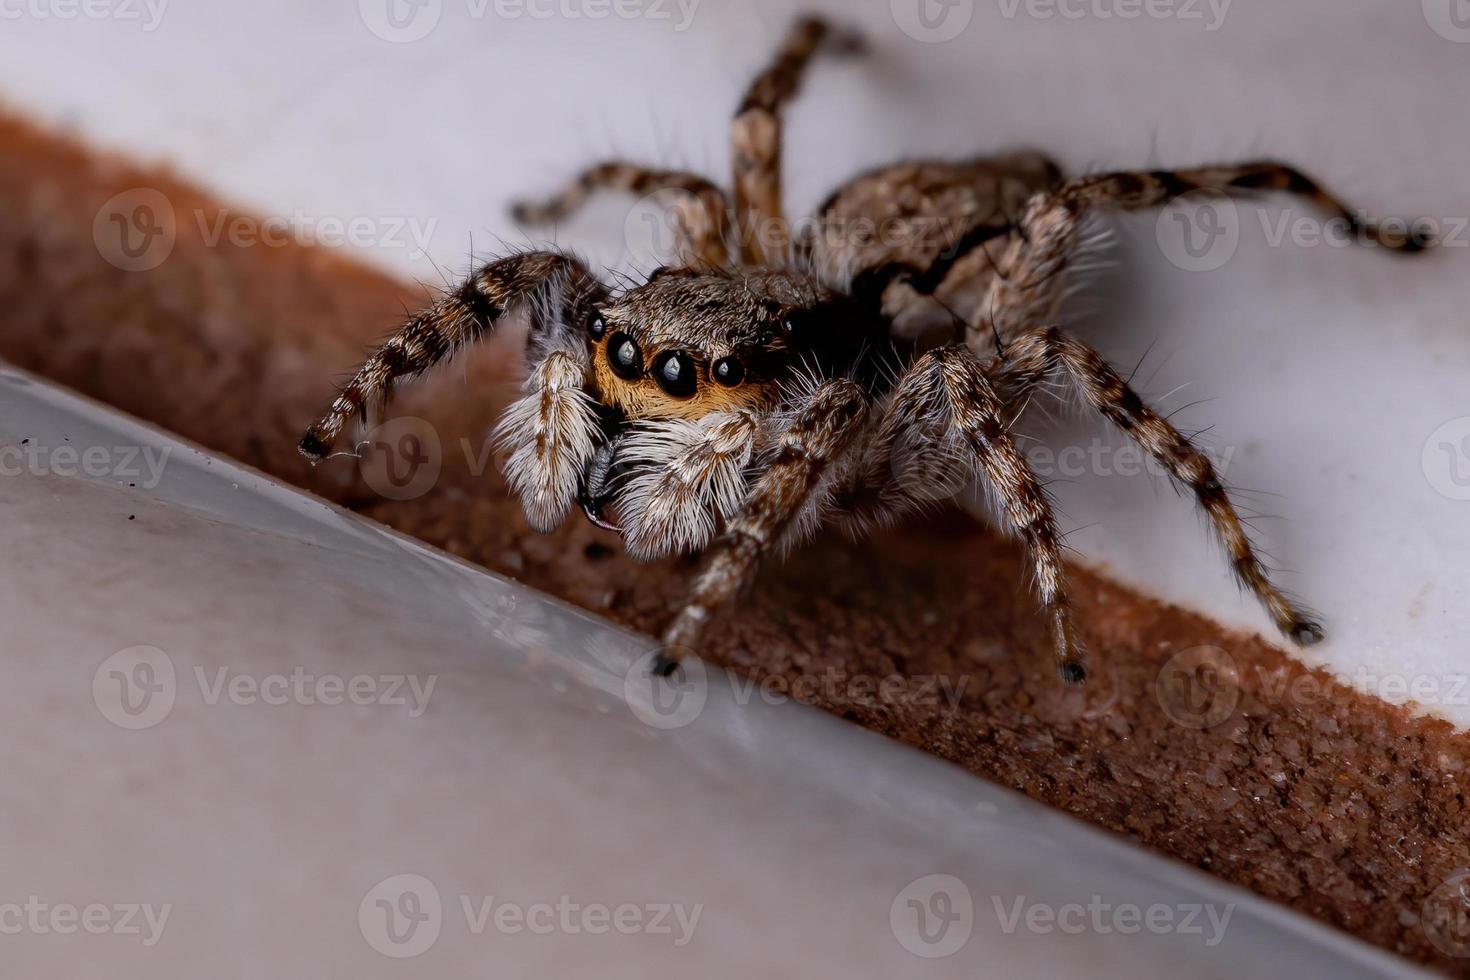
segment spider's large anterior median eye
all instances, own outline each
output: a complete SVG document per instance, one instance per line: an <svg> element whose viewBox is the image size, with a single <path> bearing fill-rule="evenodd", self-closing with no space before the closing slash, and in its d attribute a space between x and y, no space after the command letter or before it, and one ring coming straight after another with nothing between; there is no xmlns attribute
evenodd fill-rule
<svg viewBox="0 0 1470 980"><path fill-rule="evenodd" d="M607 325L601 313L594 310L589 314L586 325L587 330L589 334L594 341L601 341L607 330Z"/></svg>
<svg viewBox="0 0 1470 980"><path fill-rule="evenodd" d="M609 339L606 350L609 364L615 374L626 380L634 380L640 377L643 371L643 359L641 350L633 339L627 333L617 332Z"/></svg>
<svg viewBox="0 0 1470 980"><path fill-rule="evenodd" d="M679 398L690 398L696 393L698 381L695 364L687 354L677 351L670 351L659 355L655 362L653 373L656 380L662 389L670 395Z"/></svg>
<svg viewBox="0 0 1470 980"><path fill-rule="evenodd" d="M716 382L727 387L734 387L740 385L744 379L745 371L743 363L736 357L730 356L719 359L712 365L711 373Z"/></svg>

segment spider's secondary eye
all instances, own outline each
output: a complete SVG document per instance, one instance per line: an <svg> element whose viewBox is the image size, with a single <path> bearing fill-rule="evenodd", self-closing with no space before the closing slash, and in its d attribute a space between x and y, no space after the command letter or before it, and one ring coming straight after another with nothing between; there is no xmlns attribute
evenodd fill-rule
<svg viewBox="0 0 1470 980"><path fill-rule="evenodd" d="M720 384L727 387L735 387L742 383L745 375L745 370L743 364L738 358L732 356L719 359L713 365L711 371L713 377Z"/></svg>
<svg viewBox="0 0 1470 980"><path fill-rule="evenodd" d="M597 311L593 311L588 317L586 326L589 334L594 341L601 341L607 330L606 323L601 313Z"/></svg>
<svg viewBox="0 0 1470 980"><path fill-rule="evenodd" d="M615 334L609 339L606 350L609 364L615 374L626 380L634 380L640 377L643 371L643 359L641 350L633 339L625 333L620 332Z"/></svg>
<svg viewBox="0 0 1470 980"><path fill-rule="evenodd" d="M659 355L654 364L654 376L661 388L670 395L679 398L687 398L693 396L697 389L697 375L696 368L691 358L683 352L671 351Z"/></svg>

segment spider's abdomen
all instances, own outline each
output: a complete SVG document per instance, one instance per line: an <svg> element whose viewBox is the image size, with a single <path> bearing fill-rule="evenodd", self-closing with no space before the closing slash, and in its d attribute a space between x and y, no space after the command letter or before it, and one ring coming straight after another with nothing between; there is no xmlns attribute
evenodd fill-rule
<svg viewBox="0 0 1470 980"><path fill-rule="evenodd" d="M813 267L832 279L851 279L854 292L881 306L903 336L918 337L933 322L950 324L950 311L966 318L988 286L993 266L986 249L998 249L1010 236L1027 200L1038 192L1055 188L1062 178L1058 167L1040 154L1022 153L963 162L906 162L867 172L842 185L821 207L815 225L805 232L798 246Z"/></svg>

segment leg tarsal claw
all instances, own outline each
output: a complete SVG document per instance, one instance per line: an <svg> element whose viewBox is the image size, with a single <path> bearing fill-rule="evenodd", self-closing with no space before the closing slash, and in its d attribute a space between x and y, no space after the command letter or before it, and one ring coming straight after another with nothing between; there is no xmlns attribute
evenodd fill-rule
<svg viewBox="0 0 1470 980"><path fill-rule="evenodd" d="M1309 621L1299 621L1290 627L1289 634L1292 640L1301 647L1311 647L1325 640L1325 632L1321 624Z"/></svg>
<svg viewBox="0 0 1470 980"><path fill-rule="evenodd" d="M682 658L669 648L663 648L654 656L649 672L654 676L667 679L682 671Z"/></svg>

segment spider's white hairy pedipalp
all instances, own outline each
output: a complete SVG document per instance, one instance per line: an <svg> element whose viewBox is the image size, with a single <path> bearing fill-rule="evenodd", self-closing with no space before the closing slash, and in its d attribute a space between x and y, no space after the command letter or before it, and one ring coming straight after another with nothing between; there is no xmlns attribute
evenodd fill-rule
<svg viewBox="0 0 1470 980"><path fill-rule="evenodd" d="M632 427L618 447L619 462L631 465L633 473L619 492L619 517L629 553L639 561L700 550L708 544L724 521L738 512L748 490L745 474L762 436L762 422L753 411L717 412L696 421L676 419L640 423Z"/></svg>
<svg viewBox="0 0 1470 980"><path fill-rule="evenodd" d="M529 523L539 531L551 531L559 525L573 505L582 475L595 453L600 432L591 397L583 388L585 365L582 359L567 351L555 350L545 356L530 373L523 387L527 393L508 407L496 427L494 437L498 445L512 451L503 470L510 489L520 500Z"/></svg>

